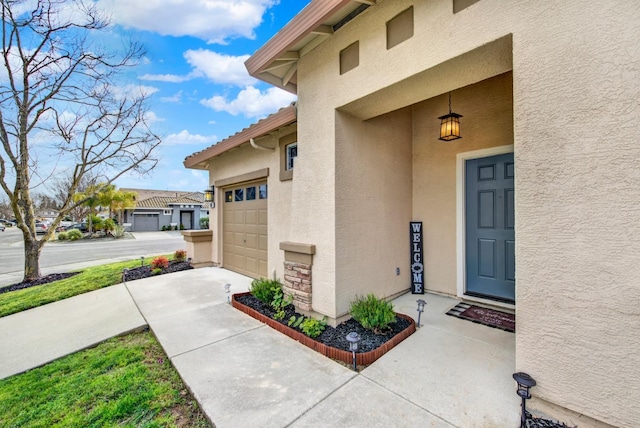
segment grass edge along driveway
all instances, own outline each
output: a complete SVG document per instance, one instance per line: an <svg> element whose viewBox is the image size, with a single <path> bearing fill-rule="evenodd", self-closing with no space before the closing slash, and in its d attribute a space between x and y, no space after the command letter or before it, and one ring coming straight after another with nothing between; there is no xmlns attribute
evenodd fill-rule
<svg viewBox="0 0 640 428"><path fill-rule="evenodd" d="M80 274L61 280L46 284L0 294L0 318L9 315L81 294L117 284L122 283L122 269L138 267L141 263L140 259L128 261L119 262L85 268ZM154 257L144 259L144 264L149 264ZM174 255L166 256L171 259Z"/></svg>
<svg viewBox="0 0 640 428"><path fill-rule="evenodd" d="M96 427L101 426L150 427L210 427L209 423L175 371L159 344L149 331L145 331L112 338L93 348L81 351L27 372L0 381L0 427Z"/></svg>

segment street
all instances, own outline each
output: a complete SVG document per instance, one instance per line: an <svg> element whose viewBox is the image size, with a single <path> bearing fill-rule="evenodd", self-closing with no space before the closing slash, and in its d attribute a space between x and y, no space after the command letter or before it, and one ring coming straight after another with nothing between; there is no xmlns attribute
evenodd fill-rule
<svg viewBox="0 0 640 428"><path fill-rule="evenodd" d="M135 238L83 240L73 242L65 241L55 241L45 244L40 259L40 267L43 274L71 271L90 264L94 265L158 254L166 254L171 253L178 249L186 249L186 245L179 230L170 232L150 232L134 233ZM13 284L21 281L23 277L24 259L22 232L13 226L0 233L0 286Z"/></svg>

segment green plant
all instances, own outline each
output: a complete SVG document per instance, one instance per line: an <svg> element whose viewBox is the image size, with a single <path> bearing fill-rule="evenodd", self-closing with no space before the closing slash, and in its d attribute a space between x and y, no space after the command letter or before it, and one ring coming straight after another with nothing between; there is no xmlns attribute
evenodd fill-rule
<svg viewBox="0 0 640 428"><path fill-rule="evenodd" d="M377 333L380 331L388 328L390 324L396 322L396 316L391 303L384 300L380 300L373 294L369 294L364 297L356 295L356 299L351 303L350 309L350 313L354 319L360 323L364 328L372 330Z"/></svg>
<svg viewBox="0 0 640 428"><path fill-rule="evenodd" d="M178 262L184 262L186 259L187 254L186 250L178 249L180 250L176 250L174 254L173 259Z"/></svg>
<svg viewBox="0 0 640 428"><path fill-rule="evenodd" d="M153 268L155 269L151 269L153 270L151 271L153 275L158 275L162 273L162 269L160 268Z"/></svg>
<svg viewBox="0 0 640 428"><path fill-rule="evenodd" d="M114 229L112 233L115 238L122 238L125 234L125 229L124 227L119 225L115 225Z"/></svg>
<svg viewBox="0 0 640 428"><path fill-rule="evenodd" d="M58 240L67 240L68 238L68 233L66 232L61 232L59 233L58 234Z"/></svg>
<svg viewBox="0 0 640 428"><path fill-rule="evenodd" d="M312 338L316 338L325 330L327 323L327 319L326 315L322 320L320 320L310 317L306 317L303 315L298 316L300 317L291 316L287 325L294 328L299 328L304 334Z"/></svg>
<svg viewBox="0 0 640 428"><path fill-rule="evenodd" d="M292 303L293 299L292 295L287 295L283 292L282 287L280 283L277 285L272 286L273 298L271 302L271 306L275 312L273 316L274 319L279 321L283 320L286 314L285 309L288 305Z"/></svg>
<svg viewBox="0 0 640 428"><path fill-rule="evenodd" d="M253 279L250 287L250 291L252 295L261 301L267 304L271 304L274 296L273 287L277 285L278 287L282 286L280 282L276 280L270 280L265 278Z"/></svg>
<svg viewBox="0 0 640 428"><path fill-rule="evenodd" d="M92 230L93 232L102 230L104 226L104 222L103 219L96 215L92 215L90 216L91 220Z"/></svg>
<svg viewBox="0 0 640 428"><path fill-rule="evenodd" d="M80 230L76 229L72 229L67 232L67 236L69 240L73 241L84 238L83 237L83 233Z"/></svg>
<svg viewBox="0 0 640 428"><path fill-rule="evenodd" d="M199 221L201 229L208 229L209 227L209 217L205 217L207 216L203 217L200 217L200 219Z"/></svg>
<svg viewBox="0 0 640 428"><path fill-rule="evenodd" d="M116 225L113 219L109 218L108 218L104 221L103 225L103 229L107 232L109 232L113 231Z"/></svg>
<svg viewBox="0 0 640 428"><path fill-rule="evenodd" d="M183 224L181 223L179 227L180 227L180 230L184 230L185 228Z"/></svg>

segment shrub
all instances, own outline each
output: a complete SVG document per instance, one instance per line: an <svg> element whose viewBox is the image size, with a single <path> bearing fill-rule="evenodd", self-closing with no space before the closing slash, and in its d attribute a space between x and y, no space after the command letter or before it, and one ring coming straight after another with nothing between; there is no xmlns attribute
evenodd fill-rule
<svg viewBox="0 0 640 428"><path fill-rule="evenodd" d="M209 217L205 216L204 217L200 217L199 224L200 222L200 228L203 229L208 229L209 227Z"/></svg>
<svg viewBox="0 0 640 428"><path fill-rule="evenodd" d="M125 234L125 229L124 227L119 225L115 225L114 229L112 233L115 238L122 238Z"/></svg>
<svg viewBox="0 0 640 428"><path fill-rule="evenodd" d="M166 231L167 229L167 227L168 226L164 225L161 227L161 231Z"/></svg>
<svg viewBox="0 0 640 428"><path fill-rule="evenodd" d="M302 315L297 318L293 315L289 320L288 325L295 328L299 328L304 334L312 338L316 338L325 330L327 323L327 319L326 315L322 320L320 320L313 318L307 318Z"/></svg>
<svg viewBox="0 0 640 428"><path fill-rule="evenodd" d="M389 324L394 323L396 319L396 315L394 311L391 303L384 300L380 300L373 294L369 294L365 297L359 296L351 303L350 312L353 318L361 324L364 328L378 332L389 327Z"/></svg>
<svg viewBox="0 0 640 428"><path fill-rule="evenodd" d="M179 227L180 227L180 230L184 230L185 228L183 224L181 223Z"/></svg>
<svg viewBox="0 0 640 428"><path fill-rule="evenodd" d="M67 236L69 240L73 241L84 238L83 237L83 233L80 230L76 229L72 229L67 232Z"/></svg>
<svg viewBox="0 0 640 428"><path fill-rule="evenodd" d="M186 250L178 249L180 250L176 250L174 254L174 260L178 262L184 262L186 259L187 254Z"/></svg>
<svg viewBox="0 0 640 428"><path fill-rule="evenodd" d="M104 221L103 225L103 229L106 231L110 232L114 230L116 225L113 219L109 218L108 218Z"/></svg>
<svg viewBox="0 0 640 428"><path fill-rule="evenodd" d="M267 304L271 304L274 297L274 293L273 289L275 285L281 289L282 285L278 280L271 280L264 278L254 279L251 284L250 291L252 295L261 301Z"/></svg>
<svg viewBox="0 0 640 428"><path fill-rule="evenodd" d="M155 268L151 270L153 276L154 275L158 275L162 273L162 269L160 268Z"/></svg>
<svg viewBox="0 0 640 428"><path fill-rule="evenodd" d="M104 225L103 219L96 215L91 215L91 220L93 232L99 231L103 229Z"/></svg>
<svg viewBox="0 0 640 428"><path fill-rule="evenodd" d="M273 298L271 302L271 306L275 312L273 316L274 319L279 321L283 320L286 314L285 309L292 301L293 297L289 295L285 295L283 291L280 283L276 284L278 285L273 285L272 290L273 294Z"/></svg>
<svg viewBox="0 0 640 428"><path fill-rule="evenodd" d="M166 257L162 256L159 256L152 259L151 264L153 270L167 268L169 265L169 261Z"/></svg>
<svg viewBox="0 0 640 428"><path fill-rule="evenodd" d="M68 233L66 232L61 232L59 233L58 234L58 240L67 240L68 238Z"/></svg>

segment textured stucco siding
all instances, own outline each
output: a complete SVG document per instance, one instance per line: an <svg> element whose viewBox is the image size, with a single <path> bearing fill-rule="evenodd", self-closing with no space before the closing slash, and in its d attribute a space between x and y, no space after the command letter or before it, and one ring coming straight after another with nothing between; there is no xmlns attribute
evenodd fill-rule
<svg viewBox="0 0 640 428"><path fill-rule="evenodd" d="M633 397L640 397L640 384L636 382L640 365L640 220L640 129L638 125L640 89L640 3L632 0L543 2L482 0L454 15L449 1L417 2L398 0L378 2L298 61L299 138L306 146L299 165L305 168L294 183L291 240L317 244L321 269L314 268L314 305L329 316L343 309L342 276L349 279L354 273L340 267L339 255L349 253L348 242L334 236L340 221L336 217L344 208L336 205L341 177L337 177L337 156L343 152L336 145L336 109L364 120L413 105L416 112L424 108L419 103L513 69L513 127L516 169L516 253L517 311L516 370L527 371L538 380L533 395L615 426L632 427L640 420L640 408ZM414 4L415 36L390 50L386 50L385 21ZM360 48L360 65L347 73L339 75L338 52L358 40ZM591 426L585 419L579 426Z"/></svg>
<svg viewBox="0 0 640 428"><path fill-rule="evenodd" d="M407 108L364 122L345 113L336 113L336 262L337 316L348 314L350 302L357 296L372 293L380 298L391 296L408 289L411 281L408 268L409 254L409 223L411 219L411 199L412 177L411 157L412 127L411 109ZM396 268L400 268L400 274L396 276Z"/></svg>
<svg viewBox="0 0 640 428"><path fill-rule="evenodd" d="M274 271L277 277L282 280L284 276L284 252L279 249L279 242L289 240L289 233L292 180L280 181L279 177L280 165L280 148L276 138L266 138L260 141L260 145L275 147L275 152L269 152L256 149L247 144L210 160L209 175L211 185L217 180L227 179L269 167L269 175L266 179L268 187L267 209L268 213L268 273L271 278ZM222 213L224 205L224 189L216 188L216 207L210 209L210 229L214 230L212 252L212 259L214 263L223 264L223 224Z"/></svg>

